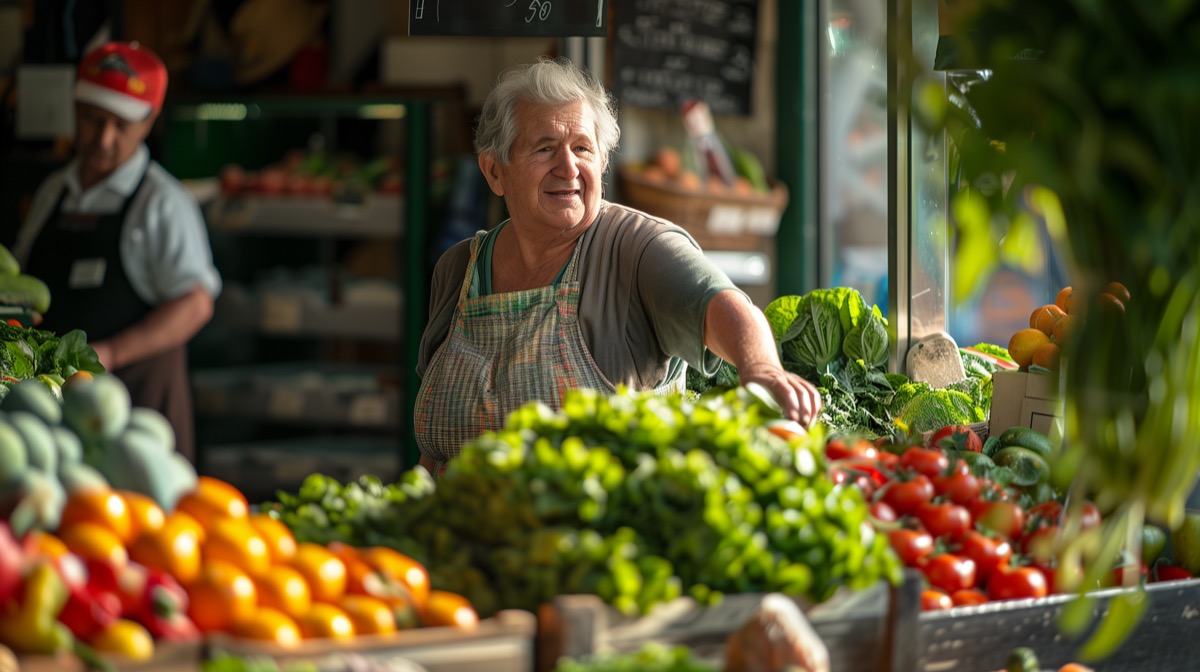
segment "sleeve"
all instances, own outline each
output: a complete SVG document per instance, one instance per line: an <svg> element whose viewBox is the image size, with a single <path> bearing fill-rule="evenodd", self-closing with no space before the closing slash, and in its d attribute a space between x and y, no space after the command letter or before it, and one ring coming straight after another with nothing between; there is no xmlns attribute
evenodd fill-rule
<svg viewBox="0 0 1200 672"><path fill-rule="evenodd" d="M680 358L706 375L714 375L721 360L704 346L703 339L706 312L711 299L720 292L731 289L745 295L717 266L706 257L691 237L680 229L665 231L651 239L643 250L638 266L638 294L642 307L651 323L661 350L669 355Z"/></svg>
<svg viewBox="0 0 1200 672"><path fill-rule="evenodd" d="M155 303L161 303L178 297L200 285L215 299L220 292L222 285L221 277L214 264L205 222L197 202L180 187L179 190L167 189L153 195L153 201L148 205L155 216L145 224L148 280Z"/></svg>
<svg viewBox="0 0 1200 672"><path fill-rule="evenodd" d="M429 316L420 340L416 371L418 376L423 378L425 371L437 350L447 338L462 285L463 279L470 256L470 239L456 244L444 253L435 266L430 283Z"/></svg>

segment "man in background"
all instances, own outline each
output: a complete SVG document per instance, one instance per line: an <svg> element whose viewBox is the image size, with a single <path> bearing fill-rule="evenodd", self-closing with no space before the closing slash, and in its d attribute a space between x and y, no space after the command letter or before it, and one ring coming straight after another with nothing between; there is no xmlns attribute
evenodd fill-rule
<svg viewBox="0 0 1200 672"><path fill-rule="evenodd" d="M82 328L104 367L127 383L134 404L161 411L174 425L179 452L194 460L192 407L185 345L209 320L222 283L213 262L205 224L196 200L150 156L145 141L159 115L167 87L167 69L156 55L135 43L109 42L89 52L80 62L75 90L75 157L64 168L50 175L40 186L12 250L24 271L47 282L53 301L39 328L59 333Z"/></svg>

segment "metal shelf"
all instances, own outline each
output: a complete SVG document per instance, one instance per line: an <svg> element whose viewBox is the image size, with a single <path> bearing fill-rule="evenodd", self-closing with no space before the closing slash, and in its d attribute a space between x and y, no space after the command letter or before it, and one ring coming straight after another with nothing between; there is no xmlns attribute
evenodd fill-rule
<svg viewBox="0 0 1200 672"><path fill-rule="evenodd" d="M253 292L232 284L223 291L217 302L215 319L230 327L255 330L266 335L284 337L336 337L387 341L399 338L403 297L393 302L374 302L331 304L311 293L270 290Z"/></svg>
<svg viewBox="0 0 1200 672"><path fill-rule="evenodd" d="M210 417L245 418L293 425L341 427L376 430L398 428L400 395L395 382L386 382L394 373L382 367L305 363L261 365L193 371L191 375L196 415Z"/></svg>
<svg viewBox="0 0 1200 672"><path fill-rule="evenodd" d="M404 231L404 198L394 195L371 194L364 197L361 203L345 203L326 196L310 197L291 196L263 197L214 198L205 209L206 217L211 227L225 232L275 236L343 237L401 239Z"/></svg>

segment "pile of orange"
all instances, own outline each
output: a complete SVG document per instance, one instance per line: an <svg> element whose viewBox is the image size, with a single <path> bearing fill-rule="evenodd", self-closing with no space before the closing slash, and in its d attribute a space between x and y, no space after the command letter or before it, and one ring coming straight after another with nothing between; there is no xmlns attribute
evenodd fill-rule
<svg viewBox="0 0 1200 672"><path fill-rule="evenodd" d="M70 494L57 533L39 532L30 545L53 557L69 553L123 567L134 564L171 574L188 593L188 615L202 633L224 632L290 647L307 638L338 638L390 633L419 625L471 628L479 621L474 608L460 595L431 590L428 570L410 557L387 547L356 548L343 544L298 543L289 528L279 520L251 510L244 495L228 483L202 475L193 490L183 495L172 512L164 512L153 500L135 492L100 489Z"/></svg>
<svg viewBox="0 0 1200 672"><path fill-rule="evenodd" d="M1074 289L1069 286L1061 289L1056 296L1054 303L1040 306L1034 309L1030 315L1029 328L1017 331L1009 340L1008 353L1024 372L1033 366L1052 371L1059 371L1063 345L1072 337L1084 302L1076 300ZM1098 294L1096 302L1100 309L1110 311L1114 314L1123 315L1131 294L1122 283L1113 281L1106 284Z"/></svg>

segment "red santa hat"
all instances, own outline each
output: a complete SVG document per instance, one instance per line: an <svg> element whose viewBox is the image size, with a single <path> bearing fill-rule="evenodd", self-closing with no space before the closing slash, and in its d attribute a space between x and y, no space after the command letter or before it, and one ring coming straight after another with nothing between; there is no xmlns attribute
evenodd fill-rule
<svg viewBox="0 0 1200 672"><path fill-rule="evenodd" d="M97 106L129 121L142 121L161 109L167 86L167 71L163 63L155 54L133 42L109 42L89 52L79 64L75 95L77 101Z"/></svg>

